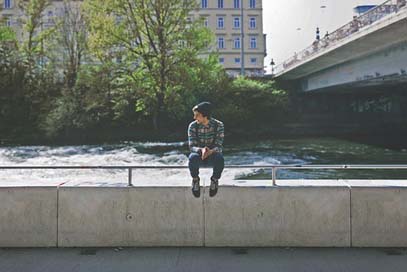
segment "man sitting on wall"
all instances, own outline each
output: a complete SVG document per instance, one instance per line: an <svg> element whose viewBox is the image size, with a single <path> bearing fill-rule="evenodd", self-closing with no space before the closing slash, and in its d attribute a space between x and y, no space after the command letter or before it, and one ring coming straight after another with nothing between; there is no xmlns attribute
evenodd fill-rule
<svg viewBox="0 0 407 272"><path fill-rule="evenodd" d="M193 107L192 109L195 121L191 122L188 128L188 136L189 148L191 152L189 156L189 168L192 179L192 192L195 197L200 197L200 188L199 167L202 165L211 165L213 168L213 173L211 177L211 181L209 194L211 197L216 195L218 188L218 181L224 168L223 148L224 134L224 123L212 117L211 118L212 106L210 102L203 102Z"/></svg>

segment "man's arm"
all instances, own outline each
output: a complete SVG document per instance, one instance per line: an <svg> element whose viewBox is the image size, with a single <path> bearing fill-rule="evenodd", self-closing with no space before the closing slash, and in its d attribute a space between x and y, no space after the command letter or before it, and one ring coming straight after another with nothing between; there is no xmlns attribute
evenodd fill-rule
<svg viewBox="0 0 407 272"><path fill-rule="evenodd" d="M188 128L188 143L190 151L191 152L196 152L200 154L201 154L201 149L199 146L199 140L196 136L197 132L196 134L197 127L192 125L194 124L192 123L191 123Z"/></svg>
<svg viewBox="0 0 407 272"><path fill-rule="evenodd" d="M224 135L224 126L223 122L220 122L218 125L217 134L216 132L215 144L214 142L215 147L212 150L216 152L222 153L223 149Z"/></svg>

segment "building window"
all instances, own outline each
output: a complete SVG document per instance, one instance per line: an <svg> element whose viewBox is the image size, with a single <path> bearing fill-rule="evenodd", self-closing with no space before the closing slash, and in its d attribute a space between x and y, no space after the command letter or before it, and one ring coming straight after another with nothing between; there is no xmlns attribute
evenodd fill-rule
<svg viewBox="0 0 407 272"><path fill-rule="evenodd" d="M241 48L240 37L238 37L234 39L234 48L236 49L240 49Z"/></svg>
<svg viewBox="0 0 407 272"><path fill-rule="evenodd" d="M251 65L252 64L257 64L257 58L250 58Z"/></svg>
<svg viewBox="0 0 407 272"><path fill-rule="evenodd" d="M222 0L218 0L218 8L224 8L224 1Z"/></svg>
<svg viewBox="0 0 407 272"><path fill-rule="evenodd" d="M51 24L54 22L53 19L53 11L48 11L48 23Z"/></svg>
<svg viewBox="0 0 407 272"><path fill-rule="evenodd" d="M234 28L240 28L240 18L238 17L234 17Z"/></svg>
<svg viewBox="0 0 407 272"><path fill-rule="evenodd" d="M218 17L218 27L219 29L223 29L224 27L224 17Z"/></svg>
<svg viewBox="0 0 407 272"><path fill-rule="evenodd" d="M235 9L239 9L240 7L240 0L234 0L234 7Z"/></svg>
<svg viewBox="0 0 407 272"><path fill-rule="evenodd" d="M253 49L257 48L257 38L255 37L251 37L250 40L250 48Z"/></svg>
<svg viewBox="0 0 407 272"><path fill-rule="evenodd" d="M184 48L185 48L187 43L186 42L185 40L179 40L178 43L179 47Z"/></svg>
<svg viewBox="0 0 407 272"><path fill-rule="evenodd" d="M256 18L255 17L251 17L250 20L250 27L251 29L255 29L256 27Z"/></svg>
<svg viewBox="0 0 407 272"><path fill-rule="evenodd" d="M235 58L235 62L236 64L240 64L240 58Z"/></svg>
<svg viewBox="0 0 407 272"><path fill-rule="evenodd" d="M224 64L224 58L222 57L220 58L219 59L219 63Z"/></svg>
<svg viewBox="0 0 407 272"><path fill-rule="evenodd" d="M224 38L223 37L219 37L218 40L218 48L220 49L224 49L225 48L224 43Z"/></svg>
<svg viewBox="0 0 407 272"><path fill-rule="evenodd" d="M6 20L6 22L5 23L7 27L11 27L12 25L12 21L11 17L7 17Z"/></svg>
<svg viewBox="0 0 407 272"><path fill-rule="evenodd" d="M203 22L205 27L208 27L209 25L209 21L208 17L205 17Z"/></svg>
<svg viewBox="0 0 407 272"><path fill-rule="evenodd" d="M250 0L250 8L256 8L256 0Z"/></svg>
<svg viewBox="0 0 407 272"><path fill-rule="evenodd" d="M201 8L208 8L208 0L201 0Z"/></svg>
<svg viewBox="0 0 407 272"><path fill-rule="evenodd" d="M4 0L4 8L7 9L11 9L11 0Z"/></svg>

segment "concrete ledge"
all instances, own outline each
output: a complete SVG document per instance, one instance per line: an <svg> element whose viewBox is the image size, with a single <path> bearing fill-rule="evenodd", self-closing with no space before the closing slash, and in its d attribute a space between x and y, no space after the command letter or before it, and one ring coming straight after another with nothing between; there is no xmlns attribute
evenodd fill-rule
<svg viewBox="0 0 407 272"><path fill-rule="evenodd" d="M96 187L59 187L59 217L58 221L59 229L58 246L63 247L100 247L123 246L203 246L203 198L198 199L193 197L189 187L132 187L128 188Z"/></svg>
<svg viewBox="0 0 407 272"><path fill-rule="evenodd" d="M57 246L57 187L0 187L0 247L53 247Z"/></svg>
<svg viewBox="0 0 407 272"><path fill-rule="evenodd" d="M322 247L350 247L350 189L345 187L240 187L221 187L217 196L211 199L205 194L205 246L269 246Z"/></svg>
<svg viewBox="0 0 407 272"><path fill-rule="evenodd" d="M189 186L132 187L66 186L44 187L40 186L22 187L0 186L0 247L101 247L124 246L208 246L277 247L281 246L302 247L407 247L407 180L320 180L316 181L296 180L280 180L277 186L268 186L269 181L256 181L256 185L220 186L218 196L211 198L208 194L208 187L203 187L199 199L193 197Z"/></svg>
<svg viewBox="0 0 407 272"><path fill-rule="evenodd" d="M387 188L383 187L354 187L352 190L351 206L352 206L352 245L356 247L407 247L407 187L391 187Z"/></svg>

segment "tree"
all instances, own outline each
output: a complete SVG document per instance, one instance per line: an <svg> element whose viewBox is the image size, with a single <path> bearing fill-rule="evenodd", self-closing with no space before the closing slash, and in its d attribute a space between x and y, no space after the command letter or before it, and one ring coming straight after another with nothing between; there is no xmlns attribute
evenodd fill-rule
<svg viewBox="0 0 407 272"><path fill-rule="evenodd" d="M65 86L70 89L74 87L77 80L80 68L84 60L87 47L87 34L84 16L80 6L82 2L78 1L73 1L63 0L63 12L56 22L56 29L53 41L53 48L52 52L54 52L53 61L63 72Z"/></svg>
<svg viewBox="0 0 407 272"><path fill-rule="evenodd" d="M58 87L54 84L53 71L43 66L43 61L45 53L46 41L52 34L53 28L43 29L42 25L44 12L49 5L49 1L41 0L35 0L25 1L21 0L16 2L20 14L19 21L22 27L22 35L19 43L15 38L12 42L3 43L0 47L0 77L1 81L0 90L1 115L2 119L7 121L1 124L9 124L16 134L20 134L31 133L35 130L41 115L44 115L48 111L49 99ZM11 36L7 34L7 40Z"/></svg>
<svg viewBox="0 0 407 272"><path fill-rule="evenodd" d="M16 35L14 31L11 27L4 25L8 17L3 14L0 14L0 41L1 45L4 45L4 43L16 42ZM0 7L0 13L3 9L3 7L1 4Z"/></svg>
<svg viewBox="0 0 407 272"><path fill-rule="evenodd" d="M44 12L49 5L51 4L51 0L30 0L28 1L22 0L17 1L17 6L22 14L19 18L19 22L22 26L23 31L22 35L22 44L21 49L31 64L36 61L40 61L36 57L44 57L44 44L45 40L51 36L55 28L49 28L45 29L43 28L44 16Z"/></svg>
<svg viewBox="0 0 407 272"><path fill-rule="evenodd" d="M205 51L213 39L211 32L205 28L200 20L192 21L188 19L190 12L198 6L196 0L86 0L85 4L86 14L88 14L88 23L90 27L90 46L99 60L103 62L110 61L115 58L119 58L123 64L121 71L124 77L139 86L140 91L136 104L136 110L145 112L150 116L155 130L159 130L167 105L178 92L183 89L183 84L189 80L188 73L179 72L194 68L202 62L198 56Z"/></svg>
<svg viewBox="0 0 407 272"><path fill-rule="evenodd" d="M240 76L230 82L224 89L217 92L213 95L220 106L216 111L230 127L238 128L245 124L243 128L257 127L268 124L274 124L285 121L286 117L288 117L289 101L287 92L277 87L274 81L269 81L263 82L245 78Z"/></svg>

